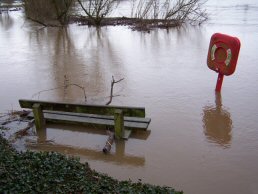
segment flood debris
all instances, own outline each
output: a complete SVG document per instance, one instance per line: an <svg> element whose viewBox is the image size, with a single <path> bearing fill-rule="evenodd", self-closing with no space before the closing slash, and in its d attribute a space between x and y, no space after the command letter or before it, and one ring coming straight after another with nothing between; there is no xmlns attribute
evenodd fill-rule
<svg viewBox="0 0 258 194"><path fill-rule="evenodd" d="M2 113L0 117L0 130L2 137L9 141L17 150L26 150L25 145L25 141L30 138L34 139L36 136L36 134L33 129L34 123L34 119L30 121L27 117L27 115L31 112L26 110L16 111L12 110L7 113Z"/></svg>
<svg viewBox="0 0 258 194"><path fill-rule="evenodd" d="M21 138L25 136L28 136L29 134L29 130L32 129L32 128L34 124L34 119L33 119L30 121L26 122L27 124L28 125L18 131L13 134L15 135L12 135L11 140L11 141L15 141L16 139Z"/></svg>
<svg viewBox="0 0 258 194"><path fill-rule="evenodd" d="M27 116L30 112L30 111L23 110L19 111L16 111L13 110L9 111L10 112L3 114L5 113L1 113L0 120L0 125L5 125L12 122L16 121L20 121Z"/></svg>
<svg viewBox="0 0 258 194"><path fill-rule="evenodd" d="M115 136L114 132L113 132L109 130L107 130L108 138L105 145L103 149L103 153L107 154L108 153L110 152L112 145L114 141Z"/></svg>

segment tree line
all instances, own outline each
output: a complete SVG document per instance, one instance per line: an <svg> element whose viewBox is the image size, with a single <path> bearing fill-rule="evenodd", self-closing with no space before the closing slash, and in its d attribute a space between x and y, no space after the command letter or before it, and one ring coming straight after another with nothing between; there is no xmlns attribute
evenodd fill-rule
<svg viewBox="0 0 258 194"><path fill-rule="evenodd" d="M119 9L119 5L122 0L24 0L24 5L26 17L45 26L65 26L75 18L80 18L87 21L87 24L97 26L106 25L103 21L107 21L107 19L111 19L115 24L114 18L110 17L113 10ZM130 16L124 16L118 19L125 18L137 21L137 23L146 24L152 23L157 24L162 22L164 25L168 25L172 22L175 24L180 25L186 22L196 25L196 24L200 24L207 19L207 14L203 8L204 0L128 0L131 4Z"/></svg>

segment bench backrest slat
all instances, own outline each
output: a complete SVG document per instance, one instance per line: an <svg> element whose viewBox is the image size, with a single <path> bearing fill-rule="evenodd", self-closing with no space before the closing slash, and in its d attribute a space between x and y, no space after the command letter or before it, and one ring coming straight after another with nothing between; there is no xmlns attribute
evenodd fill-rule
<svg viewBox="0 0 258 194"><path fill-rule="evenodd" d="M102 105L82 104L66 103L56 102L52 102L42 101L32 100L20 99L19 101L21 108L27 108L32 109L34 103L35 104L40 104L42 108L42 110L46 110L61 111L67 112L86 113L93 114L110 115L114 115L116 109L120 109L123 110L123 114L126 116L141 117L145 117L145 108L141 107L132 107L118 106Z"/></svg>

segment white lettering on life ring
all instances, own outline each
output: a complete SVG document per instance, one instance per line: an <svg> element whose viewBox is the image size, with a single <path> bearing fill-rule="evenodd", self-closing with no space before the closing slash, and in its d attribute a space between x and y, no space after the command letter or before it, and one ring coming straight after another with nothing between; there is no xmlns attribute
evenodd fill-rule
<svg viewBox="0 0 258 194"><path fill-rule="evenodd" d="M215 52L218 47L217 48L216 44L214 44L211 49L211 59L212 61L215 60Z"/></svg>
<svg viewBox="0 0 258 194"><path fill-rule="evenodd" d="M229 66L232 56L232 54L231 49L227 49L227 57L225 61L226 66Z"/></svg>

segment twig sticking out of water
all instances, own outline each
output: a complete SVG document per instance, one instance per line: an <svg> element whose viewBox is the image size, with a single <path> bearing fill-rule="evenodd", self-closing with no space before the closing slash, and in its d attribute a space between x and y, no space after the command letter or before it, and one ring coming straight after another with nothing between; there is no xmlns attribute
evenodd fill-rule
<svg viewBox="0 0 258 194"><path fill-rule="evenodd" d="M75 86L79 88L83 91L84 96L84 100L86 104L87 100L86 92L84 87L77 84L71 83L73 84L68 84L65 82L63 86L60 86L58 87L45 90L42 90L32 95L32 99L33 98L36 96L38 96L39 99L41 93L55 90L63 88L64 90L68 88L67 87L71 86Z"/></svg>
<svg viewBox="0 0 258 194"><path fill-rule="evenodd" d="M115 97L113 94L114 83L115 84L120 82L125 79L123 78L122 78L116 81L114 78L114 76L112 76L111 87L110 94L110 98L108 102L105 104L108 105L112 102L113 97Z"/></svg>

